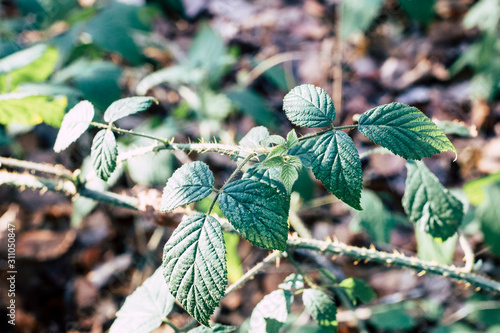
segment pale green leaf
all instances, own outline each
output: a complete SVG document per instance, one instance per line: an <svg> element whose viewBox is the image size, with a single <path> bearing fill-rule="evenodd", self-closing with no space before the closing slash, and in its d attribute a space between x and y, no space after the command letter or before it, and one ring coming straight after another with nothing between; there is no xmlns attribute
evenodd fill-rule
<svg viewBox="0 0 500 333"><path fill-rule="evenodd" d="M94 107L89 101L82 101L70 110L64 117L54 145L54 151L58 153L67 148L72 143L76 141L88 128L94 116Z"/></svg>
<svg viewBox="0 0 500 333"><path fill-rule="evenodd" d="M348 296L351 301L356 306L358 299L363 303L367 303L375 299L376 295L372 289L364 280L355 278L348 278L341 281L340 285Z"/></svg>
<svg viewBox="0 0 500 333"><path fill-rule="evenodd" d="M295 146L299 143L299 140L295 131L296 130L291 130L287 135L286 144L287 148L291 148Z"/></svg>
<svg viewBox="0 0 500 333"><path fill-rule="evenodd" d="M297 289L295 290L303 289L304 287L304 283L303 278L301 274L292 273L280 284L279 284L278 288L288 290Z"/></svg>
<svg viewBox="0 0 500 333"><path fill-rule="evenodd" d="M286 139L278 135L271 135L261 141L261 143L266 143L278 145L283 145L287 142Z"/></svg>
<svg viewBox="0 0 500 333"><path fill-rule="evenodd" d="M340 16L341 19L340 24L340 35L341 39L346 40L356 34L364 33L369 28L373 22L379 15L382 7L385 1L383 0L352 0L348 1L342 1L340 8L341 13Z"/></svg>
<svg viewBox="0 0 500 333"><path fill-rule="evenodd" d="M456 135L462 137L469 138L477 136L477 131L469 128L463 123L458 121L439 120L441 121L436 121L437 126L447 135Z"/></svg>
<svg viewBox="0 0 500 333"><path fill-rule="evenodd" d="M279 289L272 292L264 297L253 310L250 320L250 332L277 333L286 321L293 301L293 296L291 292L287 290L283 290Z"/></svg>
<svg viewBox="0 0 500 333"><path fill-rule="evenodd" d="M286 164L281 167L281 180L284 185L286 189L288 194L290 194L292 190L292 188L295 182L298 178L298 173L297 169L293 166L288 164Z"/></svg>
<svg viewBox="0 0 500 333"><path fill-rule="evenodd" d="M27 82L40 82L46 80L53 71L59 55L57 49L53 47L41 44L39 44L10 55L0 60L0 91L11 91L17 87L20 83Z"/></svg>
<svg viewBox="0 0 500 333"><path fill-rule="evenodd" d="M296 156L287 156L286 159L286 163L289 165L294 166L297 170L301 170L302 168L302 162L300 158Z"/></svg>
<svg viewBox="0 0 500 333"><path fill-rule="evenodd" d="M275 157L267 158L261 163L257 165L260 168L267 169L276 167L280 167L285 164L285 161L283 157L281 156L273 156Z"/></svg>
<svg viewBox="0 0 500 333"><path fill-rule="evenodd" d="M220 224L214 217L199 213L195 213L184 218L165 245L163 259L164 276L169 285L170 291L177 300L187 312L203 325L208 326L210 316L218 305L225 292L227 281L226 256L222 230Z"/></svg>
<svg viewBox="0 0 500 333"><path fill-rule="evenodd" d="M107 122L113 122L126 116L139 112L144 111L150 107L153 102L157 103L156 99L152 97L130 97L118 100L112 103L107 109L104 114L104 120Z"/></svg>
<svg viewBox="0 0 500 333"><path fill-rule="evenodd" d="M288 150L285 145L281 145L277 146L273 149L272 149L270 153L269 152L265 160L270 159L276 157L280 157L286 155L286 154Z"/></svg>
<svg viewBox="0 0 500 333"><path fill-rule="evenodd" d="M54 127L59 127L64 116L67 104L67 98L63 97L55 98L51 96L39 95L34 95L30 93L12 93L0 95L0 124L8 124L17 123L25 125L35 125L43 122Z"/></svg>
<svg viewBox="0 0 500 333"><path fill-rule="evenodd" d="M468 29L476 27L483 31L490 32L494 33L496 36L498 29L498 25L500 18L500 5L498 0L480 0L473 6L469 10L463 21L463 26Z"/></svg>
<svg viewBox="0 0 500 333"><path fill-rule="evenodd" d="M475 179L464 184L463 189L466 194L468 199L470 203L477 206L481 204L486 198L485 193L487 187L492 184L500 182L500 172L498 172L481 178Z"/></svg>
<svg viewBox="0 0 500 333"><path fill-rule="evenodd" d="M268 137L269 137L269 132L267 128L263 126L256 126L258 127L254 127L239 141L239 145L243 147L249 148L253 148L255 149L267 147L262 141Z"/></svg>
<svg viewBox="0 0 500 333"><path fill-rule="evenodd" d="M320 127L329 126L335 119L335 111L333 103L326 91L321 88L309 84L305 84L296 87L289 92L284 98L283 103L283 108L289 120L294 124L298 126L309 127Z"/></svg>
<svg viewBox="0 0 500 333"><path fill-rule="evenodd" d="M116 168L117 153L118 155L116 141L113 132L109 130L103 129L98 132L94 138L92 145L91 154L92 163L98 177L106 182Z"/></svg>
<svg viewBox="0 0 500 333"><path fill-rule="evenodd" d="M439 127L434 123L424 114L416 108L400 103L391 103L371 109L362 114L359 120L359 130L362 134L378 144L401 156L406 159L413 159L418 160L449 150L456 152L455 148Z"/></svg>
<svg viewBox="0 0 500 333"><path fill-rule="evenodd" d="M450 265L453 261L453 257L455 252L458 235L455 235L449 238L444 242L441 241L441 239L435 239L430 235L416 227L415 231L415 235L417 242L417 256L421 259L427 261L432 261L444 265Z"/></svg>
<svg viewBox="0 0 500 333"><path fill-rule="evenodd" d="M200 161L189 163L176 170L172 176L168 181L164 189L160 209L163 212L172 210L177 207L201 200L210 194L214 185L214 177L207 164Z"/></svg>
<svg viewBox="0 0 500 333"><path fill-rule="evenodd" d="M241 179L227 185L219 197L219 205L223 213L229 221L243 237L255 245L266 248L284 251L286 247L286 242L288 235L288 218L289 203L287 196L278 189L252 179Z"/></svg>
<svg viewBox="0 0 500 333"><path fill-rule="evenodd" d="M311 152L312 168L315 177L321 181L330 192L355 209L362 210L360 203L362 185L362 173L361 164L357 150L351 138L345 132L339 131L331 131L321 136L316 142Z"/></svg>
<svg viewBox="0 0 500 333"><path fill-rule="evenodd" d="M200 326L188 331L190 333L229 333L234 331L238 328L233 326L227 326L218 324L214 324L209 327L201 326Z"/></svg>
<svg viewBox="0 0 500 333"><path fill-rule="evenodd" d="M445 240L454 235L462 221L464 213L462 203L445 188L440 183L436 176L427 168L423 162L417 161L408 161L407 164L408 173L406 183L406 189L402 201L404 209L410 220L417 224L417 227L428 233L435 238L439 238Z"/></svg>
<svg viewBox="0 0 500 333"><path fill-rule="evenodd" d="M327 327L336 327L338 323L336 318L337 308L333 300L327 295L323 291L315 289L305 289L303 292L303 299L304 305L306 309L313 318L317 321L320 326Z"/></svg>
<svg viewBox="0 0 500 333"><path fill-rule="evenodd" d="M204 70L194 68L184 65L176 65L159 70L146 76L137 84L136 91L137 95L145 95L147 91L155 86L165 83L176 88L181 85L199 85L204 77Z"/></svg>
<svg viewBox="0 0 500 333"><path fill-rule="evenodd" d="M132 332L141 333L148 333L159 327L162 323L164 318L170 313L174 305L175 300L168 290L168 286L165 281L162 272L161 267L156 270L154 274L149 278L130 295L126 298L125 302L116 315L117 317L110 329L110 333Z"/></svg>
<svg viewBox="0 0 500 333"><path fill-rule="evenodd" d="M492 253L499 257L500 257L500 244L499 240L500 234L500 184L488 186L486 192L486 199L478 209L477 213L481 223L481 228L484 236L484 240Z"/></svg>

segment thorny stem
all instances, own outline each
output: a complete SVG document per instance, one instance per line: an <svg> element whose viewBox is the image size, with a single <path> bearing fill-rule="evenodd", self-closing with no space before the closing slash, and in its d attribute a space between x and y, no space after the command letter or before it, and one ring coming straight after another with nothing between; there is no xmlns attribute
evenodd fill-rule
<svg viewBox="0 0 500 333"><path fill-rule="evenodd" d="M423 273L434 274L464 282L468 285L473 285L478 288L500 295L500 283L478 274L467 272L460 268L455 266L442 265L422 260L415 257L408 257L401 253L389 253L370 248L371 249L350 246L338 241L324 241L295 237L290 237L287 241L287 247L291 249L301 249L310 250L321 253L328 253L336 255L344 255L352 258L358 262L370 261L390 266L404 267L414 269ZM138 210L139 202L137 198L105 191L96 191L83 186L78 187L70 181L42 178L27 174L22 174L0 171L0 185L9 185L20 189L27 188L43 191L49 190L70 196L81 195L99 201L113 205ZM231 286L228 291L237 287Z"/></svg>
<svg viewBox="0 0 500 333"><path fill-rule="evenodd" d="M46 164L39 163L28 161L19 160L11 158L4 157L0 157L0 166L8 166L8 167L24 169L32 171L45 173L53 175L57 177L64 178L64 179L73 180L74 176L70 171L61 166Z"/></svg>

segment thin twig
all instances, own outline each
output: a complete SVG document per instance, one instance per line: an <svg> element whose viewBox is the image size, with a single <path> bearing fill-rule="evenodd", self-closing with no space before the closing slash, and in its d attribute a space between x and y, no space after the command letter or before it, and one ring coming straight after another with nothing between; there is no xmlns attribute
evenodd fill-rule
<svg viewBox="0 0 500 333"><path fill-rule="evenodd" d="M475 256L473 251L470 246L470 245L464 235L459 231L458 230L459 239L459 243L461 247L464 252L465 266L461 269L466 272L471 272L474 265L475 260Z"/></svg>
<svg viewBox="0 0 500 333"><path fill-rule="evenodd" d="M33 162L4 157L0 157L0 166L5 166L13 168L18 168L22 169L50 174L62 178L72 180L73 176L72 172L59 165L53 165Z"/></svg>

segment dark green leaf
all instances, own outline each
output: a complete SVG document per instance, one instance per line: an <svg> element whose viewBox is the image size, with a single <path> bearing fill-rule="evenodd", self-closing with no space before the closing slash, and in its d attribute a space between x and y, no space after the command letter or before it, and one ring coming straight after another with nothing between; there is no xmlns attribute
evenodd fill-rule
<svg viewBox="0 0 500 333"><path fill-rule="evenodd" d="M0 95L0 124L6 124L17 123L27 125L35 125L43 122L54 127L59 127L64 116L67 103L66 97L55 98L50 96L40 95L33 95L29 93L12 93Z"/></svg>
<svg viewBox="0 0 500 333"><path fill-rule="evenodd" d="M286 164L281 167L281 180L284 185L286 189L288 194L290 194L292 190L292 188L295 182L298 178L298 173L297 169L293 166L288 164Z"/></svg>
<svg viewBox="0 0 500 333"><path fill-rule="evenodd" d="M277 118L272 109L269 105L267 100L255 92L250 90L245 90L233 89L226 92L229 99L244 113L252 117L258 124L266 126L270 128L279 128L279 123Z"/></svg>
<svg viewBox="0 0 500 333"><path fill-rule="evenodd" d="M440 183L436 176L427 168L423 162L417 161L408 161L407 164L408 173L406 183L406 189L402 201L404 209L410 220L417 224L417 227L433 236L445 240L454 235L462 221L463 215L463 204L456 198L445 188Z"/></svg>
<svg viewBox="0 0 500 333"><path fill-rule="evenodd" d="M81 101L64 116L54 147L54 151L57 153L65 149L72 143L76 141L88 128L94 116L94 109L92 104L87 101Z"/></svg>
<svg viewBox="0 0 500 333"><path fill-rule="evenodd" d="M284 98L283 103L283 107L289 120L296 125L306 127L320 127L329 126L335 119L335 111L333 103L331 99L323 89L309 84L305 84L296 87L289 92Z"/></svg>
<svg viewBox="0 0 500 333"><path fill-rule="evenodd" d="M250 320L250 332L256 332L277 333L286 321L293 301L293 296L291 292L287 290L283 290L276 290L267 295L257 304L252 313Z"/></svg>
<svg viewBox="0 0 500 333"><path fill-rule="evenodd" d="M379 330L394 331L408 331L415 327L417 324L415 317L409 315L409 311L415 308L410 308L411 304L401 303L396 303L394 304L383 304L372 307L372 314L370 317L369 322Z"/></svg>
<svg viewBox="0 0 500 333"><path fill-rule="evenodd" d="M208 166L203 162L198 161L189 163L176 170L172 176L168 181L164 189L160 208L163 212L172 210L177 207L201 200L210 194L214 185L214 177Z"/></svg>
<svg viewBox="0 0 500 333"><path fill-rule="evenodd" d="M294 289L298 290L304 288L304 283L302 275L294 273L285 278L285 279L278 287L281 289L290 290Z"/></svg>
<svg viewBox="0 0 500 333"><path fill-rule="evenodd" d="M156 270L154 274L149 278L130 295L126 298L125 302L116 315L117 317L110 329L110 333L132 332L143 333L148 333L156 329L162 324L163 320L171 311L174 305L175 300L168 290L168 286L164 281L161 267Z"/></svg>
<svg viewBox="0 0 500 333"><path fill-rule="evenodd" d="M124 98L114 102L110 105L104 114L104 120L107 122L113 122L126 116L139 112L144 111L150 107L154 101L157 103L157 101L154 97L131 97L127 98Z"/></svg>
<svg viewBox="0 0 500 333"><path fill-rule="evenodd" d="M338 325L336 318L337 308L333 300L327 295L323 291L315 289L305 289L303 293L303 300L305 308L318 323L321 326L334 328Z"/></svg>
<svg viewBox="0 0 500 333"><path fill-rule="evenodd" d="M375 299L376 295L370 286L364 281L360 279L354 278L347 278L340 283L340 287L342 287L354 305L357 305L358 298L362 303L367 303Z"/></svg>
<svg viewBox="0 0 500 333"><path fill-rule="evenodd" d="M415 20L421 23L426 25L430 23L433 18L435 0L399 0L401 6L410 18Z"/></svg>
<svg viewBox="0 0 500 333"><path fill-rule="evenodd" d="M439 127L420 111L416 108L400 103L391 103L374 108L365 112L359 119L359 130L362 134L378 144L401 156L406 159L414 159L418 160L449 150L456 152L455 148Z"/></svg>
<svg viewBox="0 0 500 333"><path fill-rule="evenodd" d="M321 136L316 142L311 152L312 169L314 174L325 186L327 190L352 207L359 210L362 209L360 202L362 186L362 173L361 164L357 150L351 138L345 133L341 131L331 131Z"/></svg>
<svg viewBox="0 0 500 333"><path fill-rule="evenodd" d="M279 190L281 192L285 194L286 190L281 180L281 173L280 168L273 168L265 169L259 168L258 164L249 168L242 177L242 179L252 179L266 184Z"/></svg>
<svg viewBox="0 0 500 333"><path fill-rule="evenodd" d="M106 182L116 168L117 153L118 155L116 141L113 132L109 130L103 129L98 132L94 138L92 145L91 155L92 163L98 177Z"/></svg>
<svg viewBox="0 0 500 333"><path fill-rule="evenodd" d="M277 189L263 183L250 179L241 179L227 185L219 197L219 205L222 211L232 225L239 231L242 236L253 244L264 248L273 249L284 251L286 247L286 242L288 235L288 221L287 223L289 204L286 195Z"/></svg>
<svg viewBox="0 0 500 333"><path fill-rule="evenodd" d="M311 168L311 151L313 148L316 141L312 139L308 140L306 140L301 142L297 145L292 148L288 151L288 154L299 157L301 160L304 167Z"/></svg>
<svg viewBox="0 0 500 333"><path fill-rule="evenodd" d="M209 326L208 321L224 294L227 283L227 271L223 235L220 224L214 217L199 213L195 213L184 218L165 245L163 259L164 276L169 285L170 290L172 294L188 313L205 326Z"/></svg>

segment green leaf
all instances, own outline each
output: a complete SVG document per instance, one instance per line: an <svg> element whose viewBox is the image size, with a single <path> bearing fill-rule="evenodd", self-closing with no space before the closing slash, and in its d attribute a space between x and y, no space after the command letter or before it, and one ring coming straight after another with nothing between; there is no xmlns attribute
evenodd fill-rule
<svg viewBox="0 0 500 333"><path fill-rule="evenodd" d="M304 288L304 283L303 278L301 274L292 273L280 284L279 284L278 288L288 290L292 290L294 289L299 290Z"/></svg>
<svg viewBox="0 0 500 333"><path fill-rule="evenodd" d="M417 224L417 227L428 233L435 238L439 238L445 240L454 235L462 221L464 213L462 203L445 188L440 183L436 176L427 168L423 162L417 161L408 161L407 164L408 173L406 183L406 188L402 202L406 213L411 221Z"/></svg>
<svg viewBox="0 0 500 333"><path fill-rule="evenodd" d="M287 319L293 300L293 296L291 292L287 290L283 290L276 290L267 295L257 304L252 313L250 320L250 332L255 332L278 333L279 329L283 326Z"/></svg>
<svg viewBox="0 0 500 333"><path fill-rule="evenodd" d="M58 52L56 48L42 44L39 44L10 55L0 60L0 91L13 91L20 83L27 82L38 82L46 80L53 71L58 58Z"/></svg>
<svg viewBox="0 0 500 333"><path fill-rule="evenodd" d="M48 83L42 82L44 83L23 83L18 86L17 91L21 93L28 93L32 95L42 95L51 96L55 98L58 98L62 96L66 96L68 100L67 108L71 109L83 99L83 94L77 89L71 87L67 85L59 84Z"/></svg>
<svg viewBox="0 0 500 333"><path fill-rule="evenodd" d="M190 67L186 65L177 65L168 67L152 73L143 78L137 85L136 92L139 95L145 95L149 89L161 84L165 83L176 88L180 87L182 85L192 85L196 86L200 84L204 77L204 71L200 69Z"/></svg>
<svg viewBox="0 0 500 333"><path fill-rule="evenodd" d="M483 31L489 32L497 34L498 24L500 17L500 8L498 0L481 0L474 4L467 13L463 21L463 26L468 29L476 27Z"/></svg>
<svg viewBox="0 0 500 333"><path fill-rule="evenodd" d="M214 177L207 164L200 161L189 163L176 170L172 176L168 181L164 189L160 209L163 212L172 210L177 207L201 200L210 194L214 185Z"/></svg>
<svg viewBox="0 0 500 333"><path fill-rule="evenodd" d="M490 251L498 257L500 257L500 244L499 240L500 234L500 184L488 186L486 194L486 199L478 209L477 213L480 220L485 243L489 246Z"/></svg>
<svg viewBox="0 0 500 333"><path fill-rule="evenodd" d="M288 224L287 220L288 216L289 202L285 194L267 184L250 179L242 179L234 182L229 183L219 197L219 205L223 213L229 221L238 231L242 236L253 244L268 249L276 249L281 251L285 251L288 234Z"/></svg>
<svg viewBox="0 0 500 333"><path fill-rule="evenodd" d="M444 242L441 241L441 239L435 239L430 235L423 231L418 228L415 229L415 234L417 242L417 256L421 259L427 261L432 261L444 265L450 265L453 261L453 257L455 252L458 235L455 235L449 238Z"/></svg>
<svg viewBox="0 0 500 333"><path fill-rule="evenodd" d="M127 98L124 98L114 102L109 106L104 114L104 120L107 122L113 122L126 116L139 112L144 111L150 107L153 102L157 103L156 99L152 97L131 97Z"/></svg>
<svg viewBox="0 0 500 333"><path fill-rule="evenodd" d="M285 164L285 161L283 156L273 156L275 157L267 158L262 162L263 163L258 164L258 167L263 169L267 169L271 168L280 167Z"/></svg>
<svg viewBox="0 0 500 333"><path fill-rule="evenodd" d="M238 328L233 326L227 326L218 324L214 324L209 327L201 326L195 328L188 331L190 333L213 333L211 332L218 333L229 333L234 331Z"/></svg>
<svg viewBox="0 0 500 333"><path fill-rule="evenodd" d="M271 135L261 141L261 143L266 143L278 145L284 145L287 141L282 137L278 135Z"/></svg>
<svg viewBox="0 0 500 333"><path fill-rule="evenodd" d="M302 162L300 158L295 156L291 156L290 155L286 156L286 164L290 165L294 167L298 170L301 170L302 168Z"/></svg>
<svg viewBox="0 0 500 333"><path fill-rule="evenodd" d="M370 286L364 281L360 279L354 278L348 278L341 281L340 285L346 293L351 301L352 301L353 305L357 305L358 298L362 303L367 303L375 299L376 295Z"/></svg>
<svg viewBox="0 0 500 333"><path fill-rule="evenodd" d="M164 281L161 267L156 270L154 274L149 278L130 295L126 298L125 302L116 315L117 317L110 329L109 333L131 332L144 333L148 333L156 329L162 324L163 320L171 311L174 305L175 300L168 290L168 286Z"/></svg>
<svg viewBox="0 0 500 333"><path fill-rule="evenodd" d="M425 157L429 157L447 150L452 150L456 153L456 149L439 127L435 124L424 114L416 108L400 103L391 103L371 109L362 114L359 120L359 130L362 134L378 144L401 156L406 159L412 159L419 160Z"/></svg>
<svg viewBox="0 0 500 333"><path fill-rule="evenodd" d="M368 321L379 330L390 331L409 331L417 325L416 319L408 313L415 310L411 303L405 302L399 303L378 305L371 307L372 313Z"/></svg>
<svg viewBox="0 0 500 333"><path fill-rule="evenodd" d="M466 138L469 138L477 136L477 132L478 131L469 129L463 122L456 121L440 120L441 121L436 121L437 126L447 135L454 135Z"/></svg>
<svg viewBox="0 0 500 333"><path fill-rule="evenodd" d="M295 146L299 143L299 140L295 131L296 130L292 130L287 134L286 145L288 149L289 147L289 149Z"/></svg>
<svg viewBox="0 0 500 333"><path fill-rule="evenodd" d="M285 194L286 190L281 180L281 173L280 168L275 167L275 168L264 169L260 168L258 164L256 164L248 169L242 177L242 179L251 179L256 181L261 182L275 188L281 192Z"/></svg>
<svg viewBox="0 0 500 333"><path fill-rule="evenodd" d="M294 124L298 126L309 127L320 127L329 126L335 119L335 110L333 102L326 92L326 91L321 88L309 84L305 84L296 87L289 92L284 98L283 103L283 108L289 120Z"/></svg>
<svg viewBox="0 0 500 333"><path fill-rule="evenodd" d="M238 246L240 239L239 235L231 233L225 232L223 233L227 257L228 278L229 282L233 283L243 276L243 271L242 266L241 259L238 253Z"/></svg>
<svg viewBox="0 0 500 333"><path fill-rule="evenodd" d="M43 122L54 127L59 127L64 116L67 103L67 97L54 98L50 96L40 95L33 95L29 93L12 93L0 95L0 124L5 124L18 123L26 125L35 125Z"/></svg>
<svg viewBox="0 0 500 333"><path fill-rule="evenodd" d="M98 177L106 182L116 168L117 153L118 155L116 141L113 132L109 130L103 129L98 132L94 138L92 145L91 154L92 163Z"/></svg>
<svg viewBox="0 0 500 333"><path fill-rule="evenodd" d="M245 114L250 115L259 125L264 125L270 128L279 128L279 121L274 113L274 110L270 106L267 100L255 92L251 90L232 89L225 92L229 99Z"/></svg>
<svg viewBox="0 0 500 333"><path fill-rule="evenodd" d="M301 142L297 145L292 148L288 151L288 154L299 157L301 160L304 167L311 168L311 152L313 148L316 141L312 139L310 139Z"/></svg>
<svg viewBox="0 0 500 333"><path fill-rule="evenodd" d="M351 138L345 133L341 131L332 131L323 135L317 140L311 152L312 168L315 177L321 181L330 192L355 209L362 210L360 203L362 184L362 173L361 164L357 150Z"/></svg>
<svg viewBox="0 0 500 333"><path fill-rule="evenodd" d="M383 243L390 244L390 234L396 225L396 221L390 211L386 209L381 199L372 191L365 189L362 192L361 201L361 205L365 210L353 212L353 219L349 224L353 228L358 225L366 231L372 240L378 243Z"/></svg>
<svg viewBox="0 0 500 333"><path fill-rule="evenodd" d="M72 143L76 141L88 128L94 116L94 109L92 104L87 101L82 101L69 111L64 117L54 145L54 151L58 153L67 148Z"/></svg>
<svg viewBox="0 0 500 333"><path fill-rule="evenodd" d="M294 166L286 164L281 167L281 180L284 185L286 189L288 194L290 194L292 190L292 188L295 182L298 178L298 172L297 170Z"/></svg>
<svg viewBox="0 0 500 333"><path fill-rule="evenodd" d="M327 295L323 291L315 289L305 289L303 293L303 299L304 305L306 309L313 318L317 321L320 326L327 327L336 327L338 324L336 318L337 308L333 300Z"/></svg>
<svg viewBox="0 0 500 333"><path fill-rule="evenodd" d="M243 147L253 148L254 149L263 148L267 147L267 145L263 145L262 141L269 137L269 132L267 128L263 126L256 126L258 127L254 127L239 141L239 145Z"/></svg>
<svg viewBox="0 0 500 333"><path fill-rule="evenodd" d="M340 19L341 17L340 26L340 36L342 40L346 40L353 36L353 35L365 32L371 25L374 20L378 17L385 0L353 0L351 1L342 1L340 9L341 10Z"/></svg>
<svg viewBox="0 0 500 333"><path fill-rule="evenodd" d="M271 159L275 157L280 157L285 156L288 150L285 145L280 145L278 146L277 146L267 155L266 160L269 159Z"/></svg>
<svg viewBox="0 0 500 333"><path fill-rule="evenodd" d="M419 22L425 25L429 24L433 18L435 0L417 0L419 1L411 0L399 0L400 4L402 8L407 14L410 18Z"/></svg>
<svg viewBox="0 0 500 333"><path fill-rule="evenodd" d="M227 281L226 256L222 231L220 224L214 217L199 213L195 213L184 218L165 245L163 259L164 276L169 285L170 291L177 300L187 312L202 324L208 327L210 316L218 305L225 292Z"/></svg>

